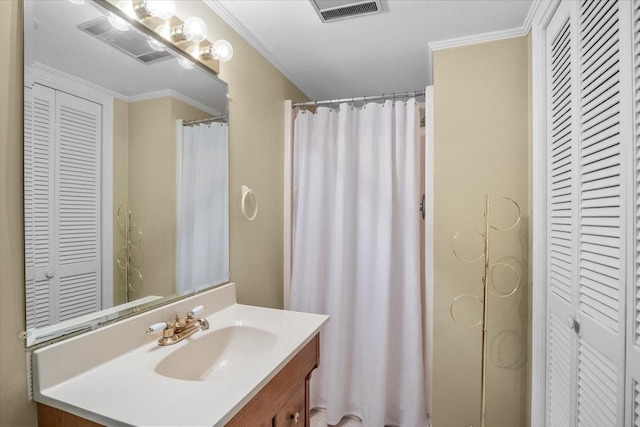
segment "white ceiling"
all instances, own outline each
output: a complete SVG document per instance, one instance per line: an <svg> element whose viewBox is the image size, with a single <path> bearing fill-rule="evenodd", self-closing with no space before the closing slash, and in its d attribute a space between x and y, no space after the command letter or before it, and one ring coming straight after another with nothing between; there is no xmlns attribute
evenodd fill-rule
<svg viewBox="0 0 640 427"><path fill-rule="evenodd" d="M524 33L533 0L382 0L384 13L326 23L322 23L309 0L204 0L208 4L253 45L311 99L317 100L419 90L431 82L431 59L428 44L482 34L488 39Z"/></svg>

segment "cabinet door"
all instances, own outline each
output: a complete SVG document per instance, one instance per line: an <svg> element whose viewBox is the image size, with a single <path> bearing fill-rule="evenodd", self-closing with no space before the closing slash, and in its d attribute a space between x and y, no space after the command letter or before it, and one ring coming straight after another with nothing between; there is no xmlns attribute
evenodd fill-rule
<svg viewBox="0 0 640 427"><path fill-rule="evenodd" d="M306 426L306 392L305 381L303 381L296 387L292 396L274 418L273 427Z"/></svg>

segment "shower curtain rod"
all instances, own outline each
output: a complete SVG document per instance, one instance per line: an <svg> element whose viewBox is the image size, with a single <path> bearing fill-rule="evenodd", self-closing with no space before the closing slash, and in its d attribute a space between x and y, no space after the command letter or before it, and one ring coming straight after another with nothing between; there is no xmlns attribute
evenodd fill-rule
<svg viewBox="0 0 640 427"><path fill-rule="evenodd" d="M211 123L216 121L225 120L226 123L226 116L222 115L224 116L215 116L207 118L195 120L183 120L182 123L183 126L192 126L200 124L206 124Z"/></svg>
<svg viewBox="0 0 640 427"><path fill-rule="evenodd" d="M345 98L319 101L299 102L291 104L293 107L330 105L342 103L363 102L390 99L420 97L425 95L425 90L419 91L399 93L386 94L371 96L367 96L351 98Z"/></svg>

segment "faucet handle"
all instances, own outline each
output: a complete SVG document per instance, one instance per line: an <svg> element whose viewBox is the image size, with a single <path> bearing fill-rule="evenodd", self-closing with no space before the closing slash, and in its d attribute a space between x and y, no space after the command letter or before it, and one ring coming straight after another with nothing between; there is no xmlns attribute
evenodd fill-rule
<svg viewBox="0 0 640 427"><path fill-rule="evenodd" d="M196 307L193 307L190 312L187 313L187 320L192 320L196 318L196 314L202 313L204 310L204 305L200 305Z"/></svg>
<svg viewBox="0 0 640 427"><path fill-rule="evenodd" d="M167 323L165 322L161 322L151 325L146 331L146 333L150 335L161 331L167 328Z"/></svg>
<svg viewBox="0 0 640 427"><path fill-rule="evenodd" d="M194 318L195 316L203 311L205 307L202 305L201 305L194 307L192 310L187 313L187 317L190 318Z"/></svg>

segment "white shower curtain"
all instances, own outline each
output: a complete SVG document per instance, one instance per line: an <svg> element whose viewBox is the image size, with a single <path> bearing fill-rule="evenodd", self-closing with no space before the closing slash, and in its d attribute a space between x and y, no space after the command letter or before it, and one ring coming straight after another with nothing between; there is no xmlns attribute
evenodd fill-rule
<svg viewBox="0 0 640 427"><path fill-rule="evenodd" d="M228 125L223 123L188 127L183 126L179 192L178 249L178 292L184 293L229 280L228 205Z"/></svg>
<svg viewBox="0 0 640 427"><path fill-rule="evenodd" d="M290 300L291 309L331 315L331 319L322 332L320 367L312 377L311 407L327 408L327 423L337 424L344 415L358 415L366 427L389 425L419 427L427 425L422 334L418 203L419 197L420 155L419 112L415 100L404 102L369 104L361 110L342 103L338 112L322 107L314 114L301 111L295 121L293 266Z"/></svg>

